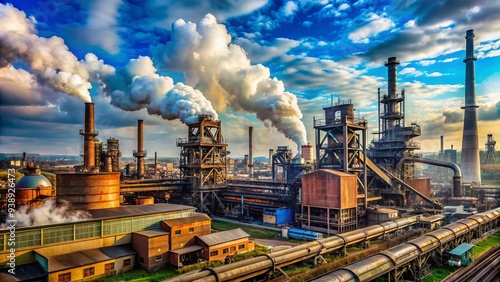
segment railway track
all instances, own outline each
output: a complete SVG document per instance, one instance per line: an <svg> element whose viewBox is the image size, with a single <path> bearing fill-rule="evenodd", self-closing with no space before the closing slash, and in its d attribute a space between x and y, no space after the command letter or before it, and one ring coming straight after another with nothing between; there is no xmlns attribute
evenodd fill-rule
<svg viewBox="0 0 500 282"><path fill-rule="evenodd" d="M468 266L458 271L444 279L443 282L493 282L500 281L500 246L497 246L480 256L478 259Z"/></svg>

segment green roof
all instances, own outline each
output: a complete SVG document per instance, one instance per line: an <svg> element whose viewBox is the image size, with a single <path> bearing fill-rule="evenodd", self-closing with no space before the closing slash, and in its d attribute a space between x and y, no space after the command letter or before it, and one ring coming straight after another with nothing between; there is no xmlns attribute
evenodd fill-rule
<svg viewBox="0 0 500 282"><path fill-rule="evenodd" d="M449 254L459 256L461 256L468 251L474 247L474 245L472 244L463 243L451 251L450 250Z"/></svg>

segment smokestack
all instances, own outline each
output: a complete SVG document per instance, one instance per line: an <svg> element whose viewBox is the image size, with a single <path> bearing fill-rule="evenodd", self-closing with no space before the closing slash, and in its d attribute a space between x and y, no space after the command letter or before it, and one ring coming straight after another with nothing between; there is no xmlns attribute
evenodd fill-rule
<svg viewBox="0 0 500 282"><path fill-rule="evenodd" d="M146 156L146 152L144 149L144 137L143 139L144 127L143 120L138 120L138 125L137 129L138 131L137 138L137 142L138 146L136 152L135 150L133 155L137 158L137 166L136 168L137 172L137 176L136 174L137 179L141 179L144 178L144 159Z"/></svg>
<svg viewBox="0 0 500 282"><path fill-rule="evenodd" d="M311 161L312 159L312 152L311 154L312 149L312 145L308 143L307 145L302 145L301 148L302 154L302 158L306 160L304 161Z"/></svg>
<svg viewBox="0 0 500 282"><path fill-rule="evenodd" d="M22 156L22 160L21 167L25 168L26 166L26 160L27 156L26 152L23 152Z"/></svg>
<svg viewBox="0 0 500 282"><path fill-rule="evenodd" d="M396 100L397 96L397 65L400 64L396 57L390 57L385 65L388 69L388 95L387 104L388 110L386 113L388 123L387 124L387 130L392 130L395 125L399 115L399 102Z"/></svg>
<svg viewBox="0 0 500 282"><path fill-rule="evenodd" d="M84 161L84 168L90 169L95 167L95 149L94 140L98 133L94 129L94 103L85 103L85 116L84 129L80 131L80 135L84 136L84 155L83 153Z"/></svg>
<svg viewBox="0 0 500 282"><path fill-rule="evenodd" d="M439 159L442 160L444 159L444 137L442 134L440 137L440 148Z"/></svg>
<svg viewBox="0 0 500 282"><path fill-rule="evenodd" d="M253 144L253 126L250 126L249 129L249 156L248 160L249 176L251 178L253 178L253 154L252 150Z"/></svg>
<svg viewBox="0 0 500 282"><path fill-rule="evenodd" d="M272 157L274 152L273 149L269 149L269 165L272 165Z"/></svg>
<svg viewBox="0 0 500 282"><path fill-rule="evenodd" d="M466 65L465 90L465 106L461 108L465 110L464 117L464 121L462 145L461 161L460 165L463 173L463 181L470 183L475 182L481 184L479 153L477 118L475 95L475 62L477 58L474 55L474 30L470 30L467 30L465 38L466 40L466 58L463 60Z"/></svg>
<svg viewBox="0 0 500 282"><path fill-rule="evenodd" d="M157 173L157 153L155 150L154 165L154 174L156 177Z"/></svg>

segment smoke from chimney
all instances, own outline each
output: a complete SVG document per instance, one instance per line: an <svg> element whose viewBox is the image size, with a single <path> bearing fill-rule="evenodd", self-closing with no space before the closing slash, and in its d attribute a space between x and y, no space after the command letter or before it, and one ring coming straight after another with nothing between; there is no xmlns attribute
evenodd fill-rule
<svg viewBox="0 0 500 282"><path fill-rule="evenodd" d="M475 97L475 62L477 58L474 55L474 30L471 29L466 31L466 57L463 62L466 64L465 93L464 120L462 146L461 161L460 165L463 173L463 181L471 183L474 182L480 184L481 182L479 155L478 130L477 125L477 114L476 109L477 107Z"/></svg>

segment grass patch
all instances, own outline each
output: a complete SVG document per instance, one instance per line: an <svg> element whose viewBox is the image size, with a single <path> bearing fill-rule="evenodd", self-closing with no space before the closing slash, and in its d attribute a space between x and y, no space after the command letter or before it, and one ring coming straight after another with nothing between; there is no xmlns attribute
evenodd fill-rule
<svg viewBox="0 0 500 282"><path fill-rule="evenodd" d="M177 272L174 270L167 270L163 269L153 272L149 272L143 269L136 269L114 276L112 276L96 280L96 281L101 282L127 282L125 281L140 282L145 281L152 282L157 282L176 276Z"/></svg>
<svg viewBox="0 0 500 282"><path fill-rule="evenodd" d="M240 228L250 235L252 238L269 239L275 239L279 232L267 229L241 224L236 223L217 220L212 220L212 229L223 231L235 229Z"/></svg>
<svg viewBox="0 0 500 282"><path fill-rule="evenodd" d="M492 235L486 239L476 244L474 248L473 249L473 258L476 258L484 252L493 247L500 245L500 232L499 232Z"/></svg>
<svg viewBox="0 0 500 282"><path fill-rule="evenodd" d="M445 266L439 267L431 267L430 272L431 273L422 279L422 282L437 282L442 280L457 270L459 269L456 267L444 265Z"/></svg>
<svg viewBox="0 0 500 282"><path fill-rule="evenodd" d="M443 280L446 277L459 269L458 267L443 265L445 266L439 267L431 267L431 273L422 280L422 282L435 282ZM473 250L473 258L476 258L487 250L500 244L500 232L492 235L480 242L476 244Z"/></svg>

